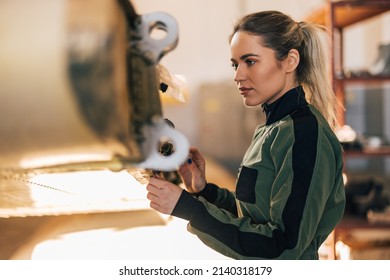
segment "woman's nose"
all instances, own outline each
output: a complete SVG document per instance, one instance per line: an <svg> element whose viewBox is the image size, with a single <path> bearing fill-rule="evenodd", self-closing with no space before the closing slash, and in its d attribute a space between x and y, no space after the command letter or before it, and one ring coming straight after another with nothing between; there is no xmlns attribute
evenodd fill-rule
<svg viewBox="0 0 390 280"><path fill-rule="evenodd" d="M246 76L243 70L240 66L238 66L235 72L234 76L234 80L235 82L239 82L245 80Z"/></svg>

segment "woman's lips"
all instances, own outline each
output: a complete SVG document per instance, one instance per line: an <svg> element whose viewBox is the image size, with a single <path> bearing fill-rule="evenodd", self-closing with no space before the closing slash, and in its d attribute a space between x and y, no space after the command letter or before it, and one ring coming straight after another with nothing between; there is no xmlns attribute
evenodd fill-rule
<svg viewBox="0 0 390 280"><path fill-rule="evenodd" d="M246 95L252 90L252 88L242 87L240 87L239 90L241 95L245 96Z"/></svg>

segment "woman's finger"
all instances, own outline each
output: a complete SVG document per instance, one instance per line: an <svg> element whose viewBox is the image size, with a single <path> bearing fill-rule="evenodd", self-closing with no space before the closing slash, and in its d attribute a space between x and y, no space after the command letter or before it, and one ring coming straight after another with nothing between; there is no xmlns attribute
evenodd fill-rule
<svg viewBox="0 0 390 280"><path fill-rule="evenodd" d="M146 190L151 193L156 194L159 192L159 188L156 186L150 183L148 185L147 183Z"/></svg>
<svg viewBox="0 0 390 280"><path fill-rule="evenodd" d="M150 192L148 192L147 195L147 199L151 200L152 201L157 201L158 200L158 196Z"/></svg>
<svg viewBox="0 0 390 280"><path fill-rule="evenodd" d="M150 202L150 207L155 210L160 211L160 205L153 201Z"/></svg>

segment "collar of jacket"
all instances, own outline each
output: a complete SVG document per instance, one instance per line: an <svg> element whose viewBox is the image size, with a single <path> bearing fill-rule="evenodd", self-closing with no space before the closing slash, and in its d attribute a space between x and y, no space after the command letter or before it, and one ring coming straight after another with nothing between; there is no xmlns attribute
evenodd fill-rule
<svg viewBox="0 0 390 280"><path fill-rule="evenodd" d="M263 110L266 115L266 126L280 120L281 119L297 110L298 108L309 105L308 104L305 98L305 94L302 85L292 89L288 91L282 96L277 100L270 104L264 103L262 106Z"/></svg>

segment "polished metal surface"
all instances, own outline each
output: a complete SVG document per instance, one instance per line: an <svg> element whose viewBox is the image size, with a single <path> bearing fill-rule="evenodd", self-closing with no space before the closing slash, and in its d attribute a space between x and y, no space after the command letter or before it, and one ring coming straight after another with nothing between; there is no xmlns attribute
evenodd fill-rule
<svg viewBox="0 0 390 280"><path fill-rule="evenodd" d="M2 1L0 12L0 119L0 173L46 172L103 169L121 170L134 167L164 170L174 170L185 160L188 150L188 142L180 132L173 129L164 122L159 95L159 82L156 67L162 57L176 47L178 32L175 20L167 14L161 13L138 15L128 1L92 0L79 1L75 0L61 1L40 0L34 1ZM175 146L175 151L170 157L164 157L158 153L158 145L163 137L170 139ZM151 36L153 29L165 31L165 37L156 39Z"/></svg>

